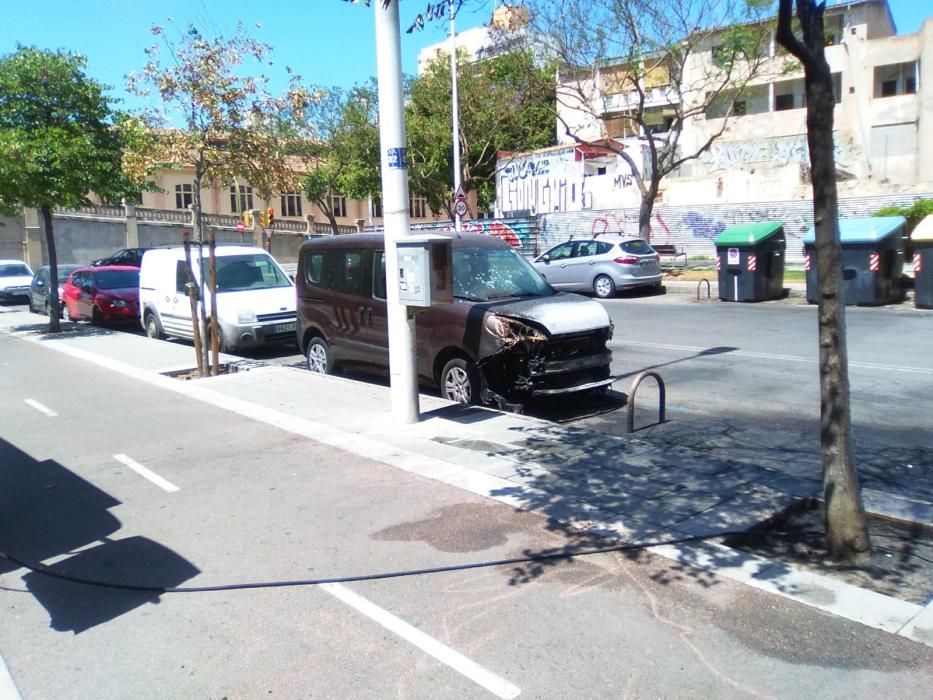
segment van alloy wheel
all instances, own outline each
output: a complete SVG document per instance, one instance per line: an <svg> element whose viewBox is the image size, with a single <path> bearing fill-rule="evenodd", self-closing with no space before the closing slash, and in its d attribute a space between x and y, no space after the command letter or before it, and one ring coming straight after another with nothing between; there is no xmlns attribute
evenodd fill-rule
<svg viewBox="0 0 933 700"><path fill-rule="evenodd" d="M454 358L446 364L441 374L441 387L444 398L448 400L464 404L478 403L479 385L476 369L473 363L461 358Z"/></svg>
<svg viewBox="0 0 933 700"><path fill-rule="evenodd" d="M326 342L320 337L315 337L309 343L306 354L307 360L307 366L310 371L322 374L331 374L333 371L333 363L330 349Z"/></svg>

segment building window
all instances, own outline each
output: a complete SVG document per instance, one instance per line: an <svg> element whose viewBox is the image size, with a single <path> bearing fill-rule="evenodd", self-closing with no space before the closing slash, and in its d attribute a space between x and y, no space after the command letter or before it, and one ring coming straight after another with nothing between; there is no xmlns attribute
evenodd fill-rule
<svg viewBox="0 0 933 700"><path fill-rule="evenodd" d="M335 217L346 217L347 213L346 198L340 195L331 195L329 199L332 212Z"/></svg>
<svg viewBox="0 0 933 700"><path fill-rule="evenodd" d="M252 187L242 185L237 188L236 186L230 188L230 204L232 213L237 213L251 210L254 208Z"/></svg>
<svg viewBox="0 0 933 700"><path fill-rule="evenodd" d="M379 218L383 217L383 206L382 202L380 198L374 198L370 200L371 208L371 217L375 218Z"/></svg>
<svg viewBox="0 0 933 700"><path fill-rule="evenodd" d="M795 108L795 104L794 95L792 94L775 95L775 104L774 109L777 111L791 110Z"/></svg>
<svg viewBox="0 0 933 700"><path fill-rule="evenodd" d="M189 207L193 204L193 184L180 184L175 186L176 209L185 209Z"/></svg>
<svg viewBox="0 0 933 700"><path fill-rule="evenodd" d="M874 98L882 98L908 94L917 94L917 61L913 62L876 66L874 70Z"/></svg>
<svg viewBox="0 0 933 700"><path fill-rule="evenodd" d="M280 197L280 212L281 216L290 217L302 217L302 208L301 193L293 193L283 193Z"/></svg>
<svg viewBox="0 0 933 700"><path fill-rule="evenodd" d="M410 216L413 218L426 218L427 214L426 215L427 209L426 198L421 196L410 196Z"/></svg>

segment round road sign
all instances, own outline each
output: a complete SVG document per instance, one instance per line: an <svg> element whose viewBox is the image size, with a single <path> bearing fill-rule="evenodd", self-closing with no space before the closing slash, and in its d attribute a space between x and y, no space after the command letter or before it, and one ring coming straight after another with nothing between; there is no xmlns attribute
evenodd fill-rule
<svg viewBox="0 0 933 700"><path fill-rule="evenodd" d="M457 216L462 217L467 214L467 205L464 200L458 199L455 204L455 212Z"/></svg>

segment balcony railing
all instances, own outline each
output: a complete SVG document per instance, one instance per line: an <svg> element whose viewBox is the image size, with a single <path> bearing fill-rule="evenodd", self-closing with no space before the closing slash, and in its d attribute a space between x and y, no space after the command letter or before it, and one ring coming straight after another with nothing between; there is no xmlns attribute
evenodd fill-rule
<svg viewBox="0 0 933 700"><path fill-rule="evenodd" d="M628 111L639 107L639 95L637 91L633 90L625 92L603 96L603 112L611 112ZM654 107L660 107L678 104L679 100L678 95L667 86L661 86L645 90L645 108Z"/></svg>

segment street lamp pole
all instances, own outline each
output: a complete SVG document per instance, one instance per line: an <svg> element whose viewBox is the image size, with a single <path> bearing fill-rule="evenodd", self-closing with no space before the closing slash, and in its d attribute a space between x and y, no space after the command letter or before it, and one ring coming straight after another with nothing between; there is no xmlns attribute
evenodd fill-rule
<svg viewBox="0 0 933 700"><path fill-rule="evenodd" d="M379 110L384 231L391 409L392 419L401 425L419 421L419 401L417 381L414 320L408 318L408 307L400 303L397 241L410 236L407 148L403 105L399 12L397 2L374 3L376 39Z"/></svg>
<svg viewBox="0 0 933 700"><path fill-rule="evenodd" d="M451 46L450 56L451 60L452 90L451 98L452 104L452 133L453 155L453 175L454 193L459 192L461 185L461 173L459 127L458 85L457 74L457 59L454 0L448 0L450 26ZM461 218L455 209L455 230L459 233L462 229Z"/></svg>

